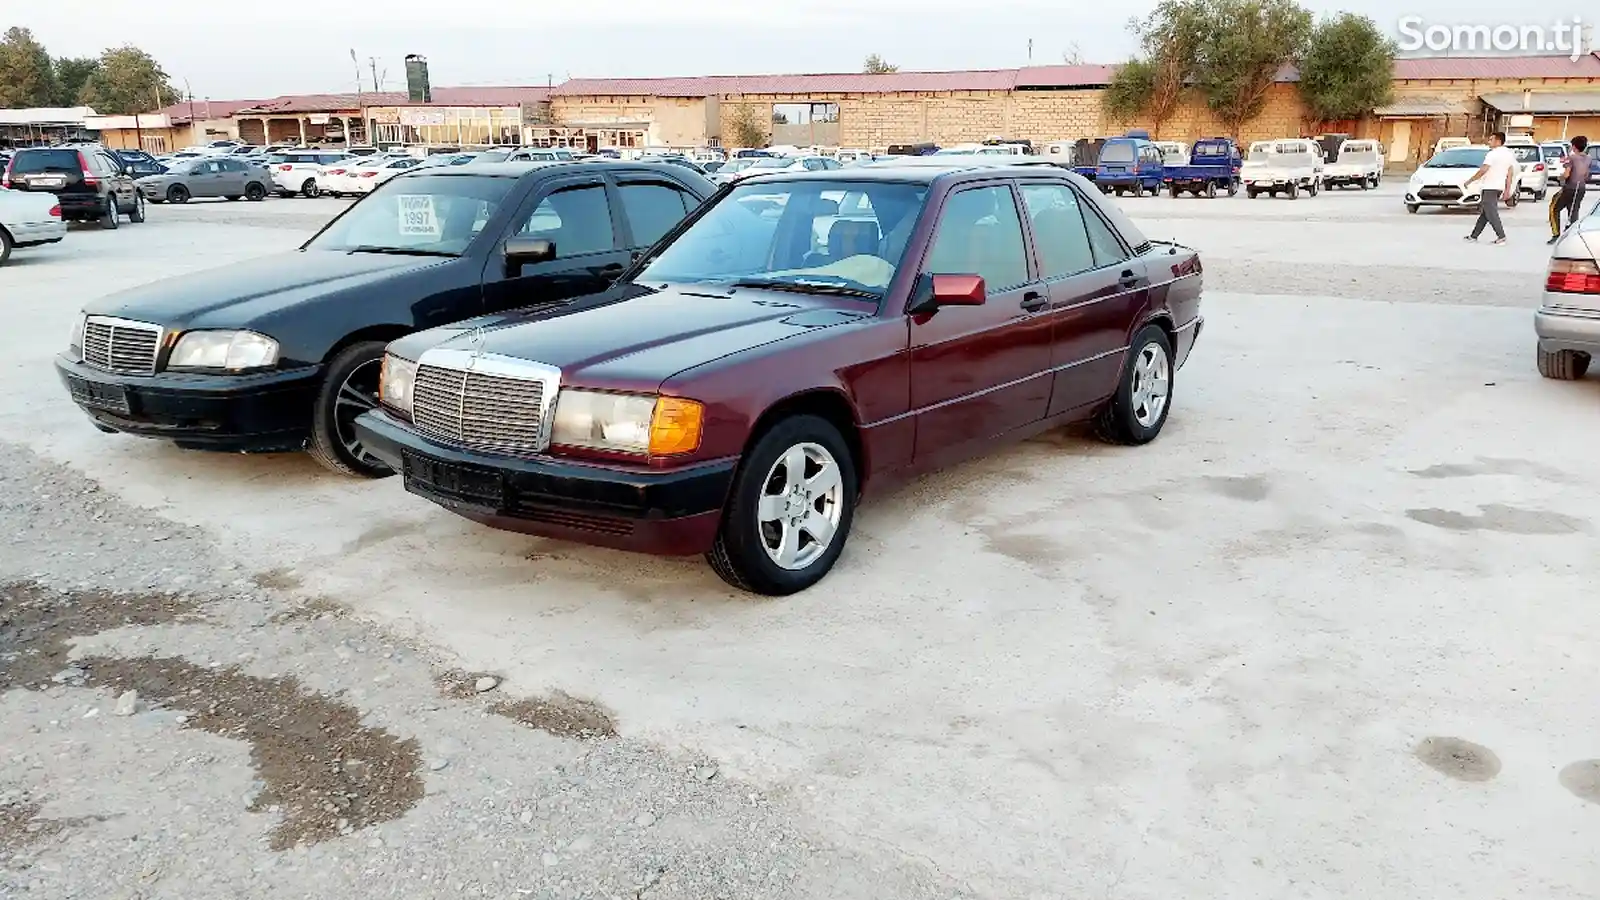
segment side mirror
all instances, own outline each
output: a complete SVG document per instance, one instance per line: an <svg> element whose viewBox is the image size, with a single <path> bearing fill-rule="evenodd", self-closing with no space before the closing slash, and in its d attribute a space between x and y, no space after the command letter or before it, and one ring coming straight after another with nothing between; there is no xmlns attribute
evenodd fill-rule
<svg viewBox="0 0 1600 900"><path fill-rule="evenodd" d="M550 261L556 259L556 246L554 242L544 238L514 237L506 241L505 248L506 267L508 275L519 274L523 266Z"/></svg>
<svg viewBox="0 0 1600 900"><path fill-rule="evenodd" d="M983 278L975 274L936 274L923 276L918 285L915 298L908 311L914 314L929 314L942 307L957 306L982 306L986 301L986 286Z"/></svg>

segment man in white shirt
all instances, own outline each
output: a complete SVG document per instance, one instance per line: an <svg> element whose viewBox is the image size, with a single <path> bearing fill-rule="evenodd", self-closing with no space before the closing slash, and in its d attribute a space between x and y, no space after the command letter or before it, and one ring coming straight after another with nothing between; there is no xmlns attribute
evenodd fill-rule
<svg viewBox="0 0 1600 900"><path fill-rule="evenodd" d="M1471 233L1465 239L1469 241L1477 241L1486 225L1492 227L1496 235L1495 245L1505 244L1506 236L1499 215L1499 203L1503 197L1508 207L1516 205L1517 195L1513 179L1519 171L1519 165L1514 153L1505 146L1505 133L1497 131L1490 135L1488 141L1490 149L1479 169L1464 183L1463 188L1470 186L1481 178L1485 182L1480 194L1480 214Z"/></svg>

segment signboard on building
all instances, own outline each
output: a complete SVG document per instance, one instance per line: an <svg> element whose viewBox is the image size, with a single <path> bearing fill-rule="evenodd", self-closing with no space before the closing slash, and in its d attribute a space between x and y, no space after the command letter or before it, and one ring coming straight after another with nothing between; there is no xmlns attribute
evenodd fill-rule
<svg viewBox="0 0 1600 900"><path fill-rule="evenodd" d="M308 124L317 125L324 125L328 124L330 118L328 114L321 113L319 114L310 114L307 118Z"/></svg>
<svg viewBox="0 0 1600 900"><path fill-rule="evenodd" d="M446 124L446 111L434 109L400 108L399 113L399 124L413 126L437 126Z"/></svg>

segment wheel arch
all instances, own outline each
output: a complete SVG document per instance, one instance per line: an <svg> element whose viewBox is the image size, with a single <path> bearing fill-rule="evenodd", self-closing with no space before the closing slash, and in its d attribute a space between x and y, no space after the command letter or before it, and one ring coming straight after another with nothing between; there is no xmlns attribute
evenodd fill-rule
<svg viewBox="0 0 1600 900"><path fill-rule="evenodd" d="M751 426L741 456L746 456L757 441L780 421L799 415L815 415L835 426L849 448L856 477L858 494L864 489L870 467L867 462L865 446L855 408L843 391L835 387L818 387L798 391L769 404Z"/></svg>
<svg viewBox="0 0 1600 900"><path fill-rule="evenodd" d="M1169 342L1169 346L1175 354L1177 347L1177 330L1170 311L1163 309L1155 312L1141 321L1137 325L1128 336L1128 341L1130 345L1134 336L1145 327L1152 325L1160 327L1167 337Z"/></svg>
<svg viewBox="0 0 1600 900"><path fill-rule="evenodd" d="M349 347L365 341L380 341L387 343L413 333L416 329L394 323L365 326L348 334L332 345L323 356L322 360L324 364L331 362L337 355Z"/></svg>

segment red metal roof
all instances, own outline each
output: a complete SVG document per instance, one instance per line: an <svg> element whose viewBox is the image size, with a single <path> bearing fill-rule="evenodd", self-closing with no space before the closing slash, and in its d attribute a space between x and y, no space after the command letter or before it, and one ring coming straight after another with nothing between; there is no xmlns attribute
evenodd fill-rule
<svg viewBox="0 0 1600 900"><path fill-rule="evenodd" d="M402 91L387 91L376 93L346 93L281 96L240 108L248 113L258 111L264 113L301 113L355 111L363 107L411 105L407 93ZM500 86L466 86L462 87L437 87L432 89L432 106L515 106L524 103L535 103L547 100L551 90L546 87Z"/></svg>
<svg viewBox="0 0 1600 900"><path fill-rule="evenodd" d="M1592 53L1583 55L1576 61L1567 56L1422 57L1395 59L1394 72L1395 79L1511 79L1534 78L1600 78L1600 57Z"/></svg>
<svg viewBox="0 0 1600 900"><path fill-rule="evenodd" d="M883 74L845 73L756 75L734 75L658 78L577 78L559 85L551 92L552 96L636 96L699 97L733 94L803 94L923 92L976 90L1011 90L1016 84L1017 69L929 72L900 72Z"/></svg>
<svg viewBox="0 0 1600 900"><path fill-rule="evenodd" d="M1027 67L1018 70L1015 86L1020 88L1085 87L1107 85L1119 67L1108 64L1082 64Z"/></svg>
<svg viewBox="0 0 1600 900"><path fill-rule="evenodd" d="M193 116L201 120L212 119L224 119L232 116L237 110L252 107L263 101L257 100L211 100L197 99L192 101L185 100L155 111L140 115L165 115L171 123L186 123L191 121L191 109Z"/></svg>

